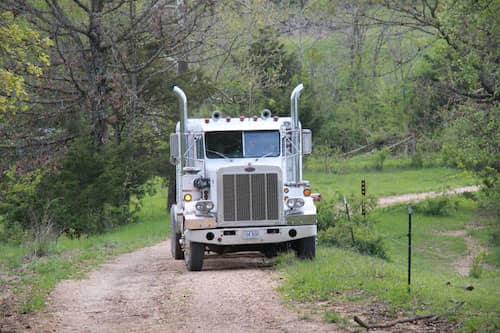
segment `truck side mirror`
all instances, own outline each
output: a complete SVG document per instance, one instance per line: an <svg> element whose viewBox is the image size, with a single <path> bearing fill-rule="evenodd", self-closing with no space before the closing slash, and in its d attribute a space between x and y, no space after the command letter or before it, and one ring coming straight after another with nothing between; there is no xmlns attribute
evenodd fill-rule
<svg viewBox="0 0 500 333"><path fill-rule="evenodd" d="M177 133L174 133L170 134L170 142L169 140L170 148L170 163L174 165L178 163L180 157L179 144L179 136Z"/></svg>
<svg viewBox="0 0 500 333"><path fill-rule="evenodd" d="M302 151L304 155L307 155L312 153L312 131L309 129L302 129Z"/></svg>

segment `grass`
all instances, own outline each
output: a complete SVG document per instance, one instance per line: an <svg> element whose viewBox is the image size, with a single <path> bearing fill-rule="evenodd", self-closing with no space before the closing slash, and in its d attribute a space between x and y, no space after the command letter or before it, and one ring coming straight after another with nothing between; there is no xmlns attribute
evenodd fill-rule
<svg viewBox="0 0 500 333"><path fill-rule="evenodd" d="M391 311L404 310L409 314L445 313L453 304L450 300L465 302L459 313L448 316L449 320L462 322L461 331L471 331L492 332L500 329L500 320L498 316L500 308L500 289L500 277L497 270L485 268L480 278L462 277L455 272L451 262L466 254L466 246L463 237L455 236L446 236L444 232L452 230L460 230L476 218L477 210L476 203L462 198L458 210L450 216L440 217L414 216L413 223L413 236L412 279L411 294L407 290L407 211L405 206L395 207L374 212L380 221L377 227L378 231L385 235L390 260L385 260L360 255L351 251L333 248L319 247L316 260L312 262L299 261L282 258L278 267L285 273L285 282L280 289L286 298L297 301L340 301L345 300L363 302L373 299L388 305ZM470 285L474 286L474 291L467 291L464 287Z"/></svg>
<svg viewBox="0 0 500 333"><path fill-rule="evenodd" d="M381 166L380 159L377 158L377 153L369 153L345 159L338 157L333 157L327 160L323 156L311 155L306 157L305 162L305 170L313 172L322 172L340 174L344 174L356 172L387 171L394 171L408 169L443 167L444 165L441 154L433 153L422 154L422 165L415 165L411 158L404 155L398 156L388 155ZM380 166L383 169L379 170Z"/></svg>
<svg viewBox="0 0 500 333"><path fill-rule="evenodd" d="M367 194L375 197L399 194L424 192L433 191L441 191L450 188L476 184L477 182L473 177L459 170L442 167L432 167L434 168L412 169L402 169L390 171L381 171L357 172L346 174L336 174L317 172L306 172L303 177L310 181L313 191L317 191L321 193L323 197L335 197L336 194L360 194L360 180L366 179Z"/></svg>
<svg viewBox="0 0 500 333"><path fill-rule="evenodd" d="M132 251L139 248L157 243L168 236L168 215L165 210L166 189L162 189L156 194L145 199L137 223L126 225L106 234L75 239L62 237L55 243L51 245L49 256L38 258L29 258L29 246L15 246L0 244L0 271L9 276L9 283L4 282L0 273L0 284L12 289L18 297L18 312L27 313L42 308L45 303L45 298L58 282L64 279L81 277L92 268L108 260L115 255Z"/></svg>

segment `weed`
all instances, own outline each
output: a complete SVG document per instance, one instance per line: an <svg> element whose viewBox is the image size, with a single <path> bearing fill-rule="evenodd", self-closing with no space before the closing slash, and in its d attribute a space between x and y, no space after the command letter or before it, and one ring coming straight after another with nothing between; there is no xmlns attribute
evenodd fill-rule
<svg viewBox="0 0 500 333"><path fill-rule="evenodd" d="M472 266L469 272L469 276L477 279L481 277L483 273L483 261L487 254L484 250L482 250L473 258L472 265Z"/></svg>
<svg viewBox="0 0 500 333"><path fill-rule="evenodd" d="M329 323L342 323L345 321L336 311L332 310L329 310L324 313L324 320Z"/></svg>

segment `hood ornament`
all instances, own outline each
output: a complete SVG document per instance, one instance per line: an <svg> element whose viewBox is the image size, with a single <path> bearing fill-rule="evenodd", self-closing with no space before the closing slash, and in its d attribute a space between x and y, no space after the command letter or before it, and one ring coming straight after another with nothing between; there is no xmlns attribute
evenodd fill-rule
<svg viewBox="0 0 500 333"><path fill-rule="evenodd" d="M255 170L254 166L253 168L251 164L252 163L248 163L248 165L244 170L247 172L254 172Z"/></svg>

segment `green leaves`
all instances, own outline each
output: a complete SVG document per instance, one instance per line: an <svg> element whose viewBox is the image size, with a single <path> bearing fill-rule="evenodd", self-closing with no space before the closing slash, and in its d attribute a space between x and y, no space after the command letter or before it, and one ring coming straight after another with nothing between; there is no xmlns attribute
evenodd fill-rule
<svg viewBox="0 0 500 333"><path fill-rule="evenodd" d="M50 39L42 37L40 33L32 29L27 23L15 18L13 13L9 11L5 11L0 14L0 121L8 115L14 116L17 110L24 107L22 103L28 96L28 92L25 84L26 78L39 78L44 70L50 65L49 58L46 52L54 44Z"/></svg>

